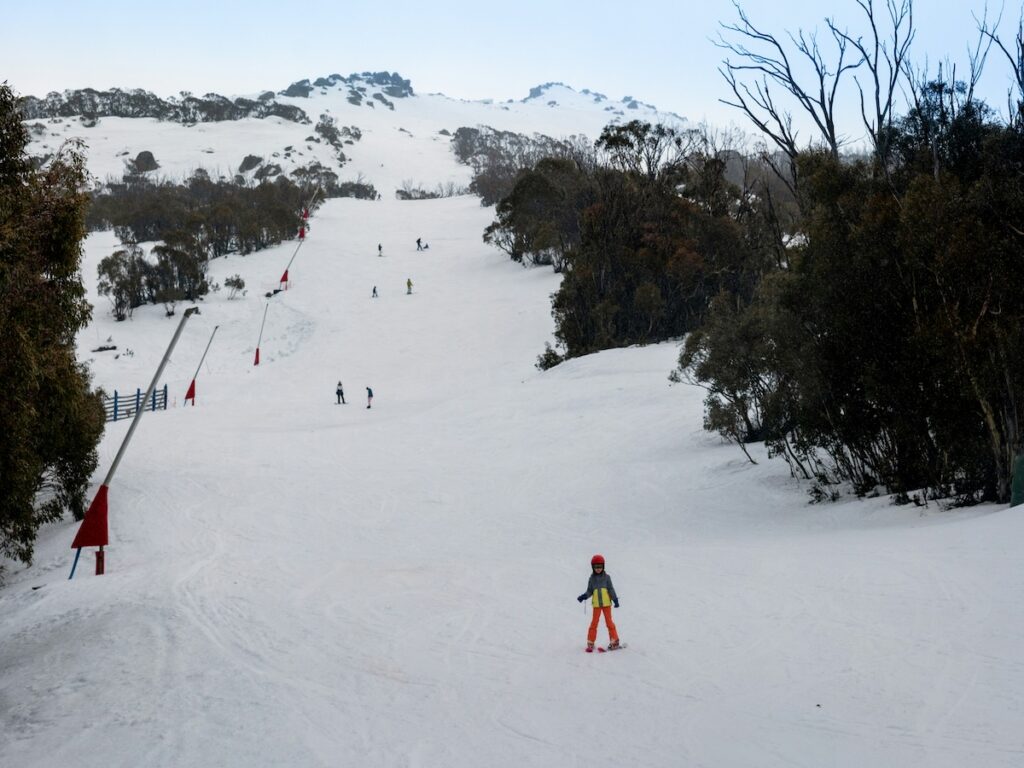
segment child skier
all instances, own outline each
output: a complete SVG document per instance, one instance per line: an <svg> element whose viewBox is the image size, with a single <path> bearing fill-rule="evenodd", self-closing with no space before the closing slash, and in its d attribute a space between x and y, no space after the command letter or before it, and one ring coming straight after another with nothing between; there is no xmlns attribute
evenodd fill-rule
<svg viewBox="0 0 1024 768"><path fill-rule="evenodd" d="M411 295L412 291L413 284L410 277L407 280L407 295Z"/></svg>
<svg viewBox="0 0 1024 768"><path fill-rule="evenodd" d="M586 652L593 652L600 618L603 614L610 640L608 650L618 649L620 645L616 627L613 621L611 607L619 608L619 602L611 578L604 570L605 561L603 555L597 554L591 559L592 572L589 578L587 590L577 598L580 603L591 596L593 608L592 620L588 630Z"/></svg>
<svg viewBox="0 0 1024 768"><path fill-rule="evenodd" d="M336 395L338 400L337 404L345 404L344 394L342 382L339 379L336 390Z"/></svg>

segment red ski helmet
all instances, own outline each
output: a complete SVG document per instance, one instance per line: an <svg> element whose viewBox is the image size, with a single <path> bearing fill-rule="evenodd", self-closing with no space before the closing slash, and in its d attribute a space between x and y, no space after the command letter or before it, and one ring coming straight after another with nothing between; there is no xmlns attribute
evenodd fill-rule
<svg viewBox="0 0 1024 768"><path fill-rule="evenodd" d="M602 554L595 554L591 560L591 566L598 565L598 564L603 565L605 564L605 560Z"/></svg>

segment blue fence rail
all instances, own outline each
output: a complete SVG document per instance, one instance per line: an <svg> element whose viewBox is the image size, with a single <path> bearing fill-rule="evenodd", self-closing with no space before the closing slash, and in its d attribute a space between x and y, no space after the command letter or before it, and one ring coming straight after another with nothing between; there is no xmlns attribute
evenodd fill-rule
<svg viewBox="0 0 1024 768"><path fill-rule="evenodd" d="M144 404L144 393L138 388L134 394L122 394L115 390L112 397L104 397L104 405L106 416L106 421L115 421L133 416L142 407L154 411L160 409L166 410L168 403L168 389L166 383L162 389L156 389Z"/></svg>

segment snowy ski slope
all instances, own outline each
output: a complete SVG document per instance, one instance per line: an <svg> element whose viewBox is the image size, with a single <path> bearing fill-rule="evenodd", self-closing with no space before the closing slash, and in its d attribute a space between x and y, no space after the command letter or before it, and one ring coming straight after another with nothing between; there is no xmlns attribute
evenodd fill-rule
<svg viewBox="0 0 1024 768"><path fill-rule="evenodd" d="M993 506L954 511L892 507L883 499L813 506L783 465L756 451L757 466L701 429L702 392L666 381L678 351L675 343L603 352L540 373L532 365L553 331L548 298L559 281L548 269L522 269L480 242L493 213L470 197L402 203L385 194L382 201L330 200L321 208L291 270L292 288L270 299L259 367L251 365L264 306L295 245L212 262L215 280L240 272L250 288L246 297L210 296L188 325L165 375L175 407L145 417L112 485L107 575L95 578L91 551L68 582L75 522L45 528L33 567L14 570L0 594L0 765L20 768L150 766L514 766L999 767L1024 765L1024 570L1020 567L1024 516ZM96 265L116 244L111 233L88 238L84 271L97 311L78 343L104 388L145 387L177 325L157 307L140 308L131 321L115 323L95 290ZM630 649L617 654L583 654L588 618L578 602L594 552L604 553L622 603L615 620ZM389 165L392 182L411 177L431 184L464 173L444 151L381 125L377 150L360 162ZM174 125L141 128L136 148L189 158ZM198 404L182 408L182 398L214 325L221 326L198 380ZM95 481L101 480L128 427L108 424ZM90 352L109 338L134 356ZM247 125L235 125L240 152L254 140ZM335 405L334 387L340 377L349 404ZM365 408L365 386L375 390L373 409Z"/></svg>

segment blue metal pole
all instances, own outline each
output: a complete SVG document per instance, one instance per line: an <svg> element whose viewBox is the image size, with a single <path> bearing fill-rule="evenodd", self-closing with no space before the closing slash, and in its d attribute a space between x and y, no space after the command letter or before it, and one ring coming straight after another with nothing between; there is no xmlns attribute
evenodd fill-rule
<svg viewBox="0 0 1024 768"><path fill-rule="evenodd" d="M75 557L73 562L73 566L69 576L69 581L73 578L81 552L81 548L77 548Z"/></svg>
<svg viewBox="0 0 1024 768"><path fill-rule="evenodd" d="M118 393L115 389L114 394L114 404L113 417L114 415L113 421L117 422L118 416Z"/></svg>

